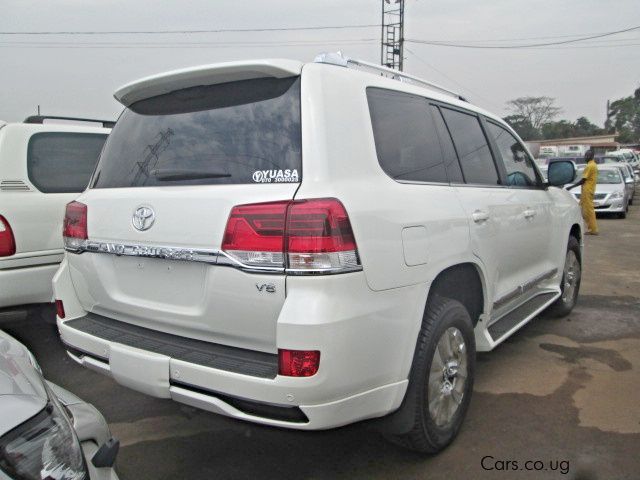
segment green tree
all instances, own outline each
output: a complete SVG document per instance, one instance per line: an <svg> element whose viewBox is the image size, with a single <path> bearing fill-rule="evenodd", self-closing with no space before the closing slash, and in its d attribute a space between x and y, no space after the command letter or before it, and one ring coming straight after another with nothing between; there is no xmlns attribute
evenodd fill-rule
<svg viewBox="0 0 640 480"><path fill-rule="evenodd" d="M605 126L609 132L617 131L619 135L617 138L618 142L629 143L640 142L640 88L635 90L634 95L616 100L610 104Z"/></svg>
<svg viewBox="0 0 640 480"><path fill-rule="evenodd" d="M574 122L563 120L544 123L541 129L543 138L548 139L566 138L575 137L596 135L605 133L605 130L592 123L590 120L585 117L580 117Z"/></svg>
<svg viewBox="0 0 640 480"><path fill-rule="evenodd" d="M516 132L521 138L528 141L533 140L537 140L541 138L540 131L537 129L535 129L528 119L522 116L518 115L510 115L503 118Z"/></svg>
<svg viewBox="0 0 640 480"><path fill-rule="evenodd" d="M585 117L579 117L574 124L574 136L584 136L601 135L606 133L605 129L601 128L594 124L588 119Z"/></svg>

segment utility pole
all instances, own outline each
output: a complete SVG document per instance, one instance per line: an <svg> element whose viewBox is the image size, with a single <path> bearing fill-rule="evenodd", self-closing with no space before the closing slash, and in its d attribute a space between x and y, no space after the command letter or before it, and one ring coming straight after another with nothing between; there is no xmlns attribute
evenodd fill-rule
<svg viewBox="0 0 640 480"><path fill-rule="evenodd" d="M401 71L403 70L404 21L404 14L405 0L382 0L382 13L381 50L381 65Z"/></svg>

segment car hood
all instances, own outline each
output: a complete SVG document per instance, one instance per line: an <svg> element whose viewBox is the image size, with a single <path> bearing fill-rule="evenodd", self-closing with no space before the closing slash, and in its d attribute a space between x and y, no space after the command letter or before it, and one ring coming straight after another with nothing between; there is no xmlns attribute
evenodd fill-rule
<svg viewBox="0 0 640 480"><path fill-rule="evenodd" d="M48 400L48 396L35 360L26 347L0 329L0 436L32 417L45 407Z"/></svg>

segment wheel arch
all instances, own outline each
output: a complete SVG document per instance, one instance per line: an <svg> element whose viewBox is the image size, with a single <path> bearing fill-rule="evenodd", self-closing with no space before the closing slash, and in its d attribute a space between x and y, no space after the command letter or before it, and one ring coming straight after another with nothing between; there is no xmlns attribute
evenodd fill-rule
<svg viewBox="0 0 640 480"><path fill-rule="evenodd" d="M577 240L579 245L580 245L580 251L581 249L582 251L583 241L582 229L580 225L576 223L574 223L571 227L569 234L569 237L573 237ZM579 261L582 262L582 252L580 252Z"/></svg>
<svg viewBox="0 0 640 480"><path fill-rule="evenodd" d="M456 300L463 304L467 309L472 319L474 328L480 317L485 311L487 303L487 291L485 277L480 266L470 262L450 266L439 273L431 283L425 309L434 295L438 295ZM465 285L465 289L460 287Z"/></svg>

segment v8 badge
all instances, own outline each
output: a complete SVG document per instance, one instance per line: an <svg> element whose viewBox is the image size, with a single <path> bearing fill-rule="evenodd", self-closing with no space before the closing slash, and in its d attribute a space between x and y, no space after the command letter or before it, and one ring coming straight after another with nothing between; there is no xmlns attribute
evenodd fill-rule
<svg viewBox="0 0 640 480"><path fill-rule="evenodd" d="M260 285L257 284L255 285L259 293L260 292L274 293L276 292L276 288L274 284L265 284L267 283Z"/></svg>

